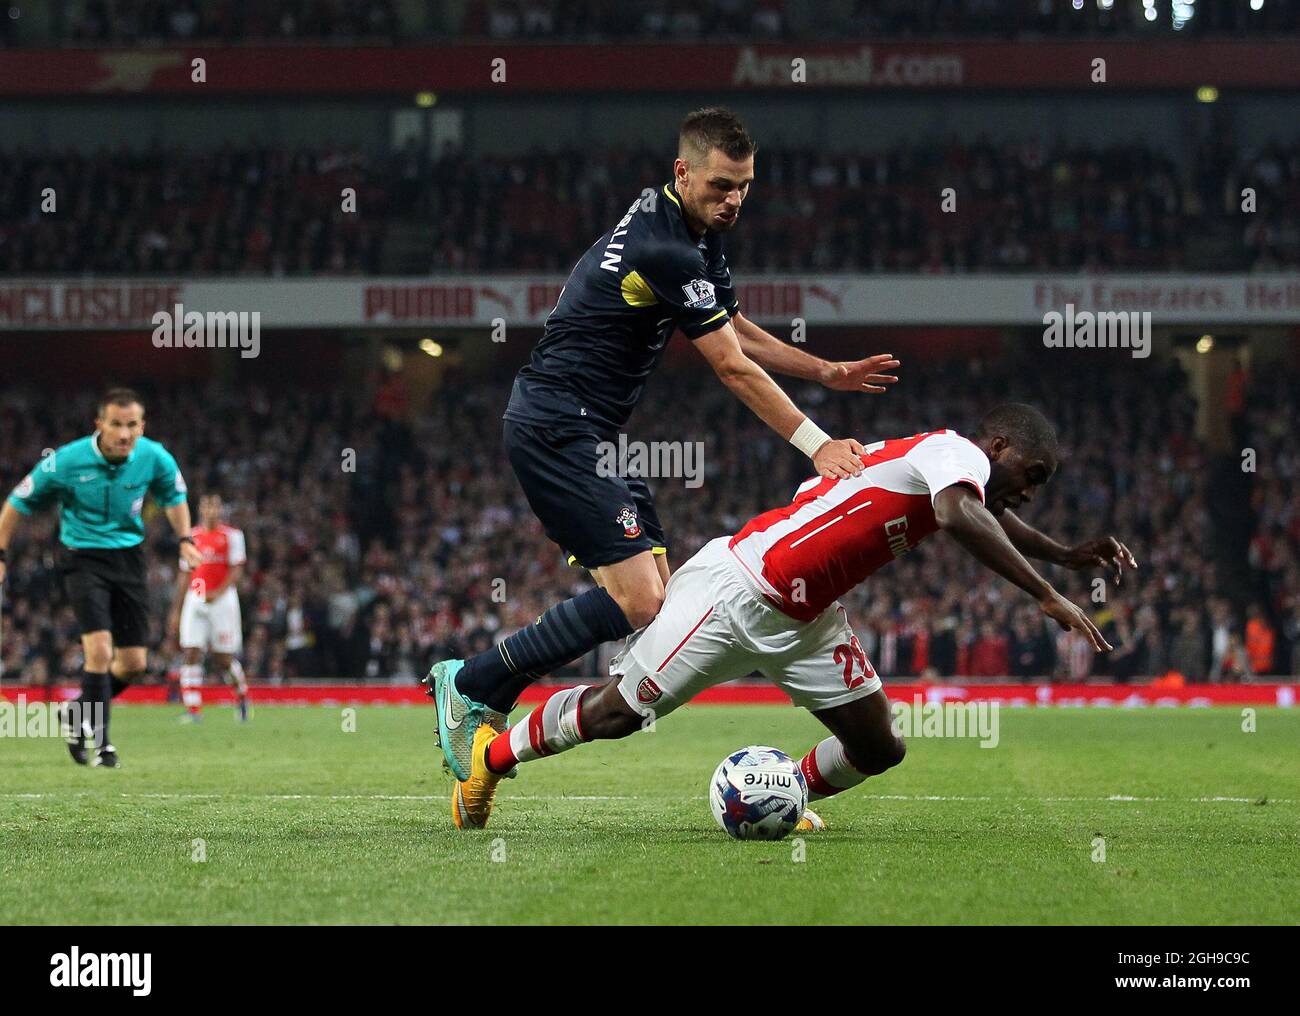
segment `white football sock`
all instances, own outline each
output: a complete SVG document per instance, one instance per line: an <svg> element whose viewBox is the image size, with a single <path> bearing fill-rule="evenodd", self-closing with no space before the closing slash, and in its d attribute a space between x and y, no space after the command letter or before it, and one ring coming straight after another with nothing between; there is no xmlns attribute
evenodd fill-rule
<svg viewBox="0 0 1300 1016"><path fill-rule="evenodd" d="M809 802L820 800L856 786L868 777L852 766L839 739L833 736L825 739L808 752L800 763L809 791Z"/></svg>

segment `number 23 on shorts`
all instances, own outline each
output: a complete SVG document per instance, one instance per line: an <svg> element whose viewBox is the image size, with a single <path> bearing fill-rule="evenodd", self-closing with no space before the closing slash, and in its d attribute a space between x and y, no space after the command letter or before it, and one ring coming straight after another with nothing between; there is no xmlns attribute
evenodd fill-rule
<svg viewBox="0 0 1300 1016"><path fill-rule="evenodd" d="M834 649L834 662L844 665L843 678L846 688L853 690L865 683L868 678L874 678L875 674L855 634L848 644L840 644ZM860 670L858 675L853 675L853 667L856 660Z"/></svg>

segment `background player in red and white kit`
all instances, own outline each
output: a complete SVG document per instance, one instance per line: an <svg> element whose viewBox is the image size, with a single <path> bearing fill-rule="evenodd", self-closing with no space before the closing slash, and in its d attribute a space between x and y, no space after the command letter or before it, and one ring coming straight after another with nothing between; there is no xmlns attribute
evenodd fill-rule
<svg viewBox="0 0 1300 1016"><path fill-rule="evenodd" d="M192 721L200 719L202 703L203 653L209 653L214 671L235 688L238 698L238 714L241 721L248 720L247 682L237 655L242 651L242 628L237 586L244 572L247 551L242 530L221 523L222 501L219 495L209 494L199 500L199 526L192 531L193 541L203 560L192 570L182 561L178 576L175 595L167 626L168 636L179 634L179 644L185 656L180 675L182 700Z"/></svg>
<svg viewBox="0 0 1300 1016"><path fill-rule="evenodd" d="M661 611L610 666L617 679L598 689L582 686L558 693L502 735L483 725L475 736L471 779L455 785L452 814L458 827L480 827L487 822L497 781L517 764L560 752L591 740L623 737L668 713L708 687L758 671L783 688L796 704L810 710L832 733L801 760L812 801L836 794L901 762L905 751L880 680L862 649L837 597L941 528L975 558L1035 598L1042 610L1064 628L1080 631L1098 652L1112 649L1085 612L1057 592L1026 560L1026 556L1073 568L1110 567L1117 585L1124 569L1137 567L1130 550L1112 536L1066 548L1011 514L1057 471L1058 453L1055 429L1035 408L1008 403L987 414L972 441L949 429L875 443L863 452L861 475L841 479L813 478L800 487L792 504L759 515L733 536L713 540L671 577Z"/></svg>

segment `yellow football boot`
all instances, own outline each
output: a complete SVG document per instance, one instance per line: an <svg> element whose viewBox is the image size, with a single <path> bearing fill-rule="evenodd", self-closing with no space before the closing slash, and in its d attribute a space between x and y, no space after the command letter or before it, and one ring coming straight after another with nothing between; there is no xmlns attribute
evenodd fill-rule
<svg viewBox="0 0 1300 1016"><path fill-rule="evenodd" d="M457 829L476 829L485 827L490 815L497 785L504 776L492 772L487 765L487 753L489 745L500 734L488 724L482 724L475 731L470 753L471 769L469 780L455 782L452 799L452 816Z"/></svg>
<svg viewBox="0 0 1300 1016"><path fill-rule="evenodd" d="M810 809L806 808L801 818L796 825L794 829L794 833L807 832L818 832L823 831L827 828L824 820L816 813Z"/></svg>

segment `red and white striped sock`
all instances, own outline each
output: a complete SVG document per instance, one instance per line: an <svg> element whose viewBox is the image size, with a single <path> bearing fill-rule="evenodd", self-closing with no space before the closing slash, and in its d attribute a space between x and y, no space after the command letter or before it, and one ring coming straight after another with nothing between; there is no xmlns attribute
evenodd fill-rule
<svg viewBox="0 0 1300 1016"><path fill-rule="evenodd" d="M833 736L825 739L817 745L802 759L800 766L808 786L810 802L833 796L858 785L868 777L857 769L850 762L839 739Z"/></svg>
<svg viewBox="0 0 1300 1016"><path fill-rule="evenodd" d="M180 685L183 704L187 707L190 713L196 715L200 712L202 704L202 665L182 665L180 672Z"/></svg>
<svg viewBox="0 0 1300 1016"><path fill-rule="evenodd" d="M552 695L543 705L536 708L502 736L495 738L489 747L487 759L489 768L498 773L506 773L517 764L563 752L589 740L582 734L579 716L579 708L582 696L590 686L581 685Z"/></svg>

